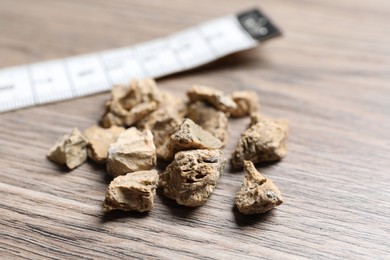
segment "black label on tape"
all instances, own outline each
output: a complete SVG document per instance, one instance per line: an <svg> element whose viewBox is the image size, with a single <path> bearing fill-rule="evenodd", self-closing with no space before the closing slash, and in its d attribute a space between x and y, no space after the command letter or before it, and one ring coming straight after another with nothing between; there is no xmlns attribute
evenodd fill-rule
<svg viewBox="0 0 390 260"><path fill-rule="evenodd" d="M241 25L253 38L257 40L262 41L281 35L281 31L261 12L257 9L253 9L248 11L240 13L236 16Z"/></svg>

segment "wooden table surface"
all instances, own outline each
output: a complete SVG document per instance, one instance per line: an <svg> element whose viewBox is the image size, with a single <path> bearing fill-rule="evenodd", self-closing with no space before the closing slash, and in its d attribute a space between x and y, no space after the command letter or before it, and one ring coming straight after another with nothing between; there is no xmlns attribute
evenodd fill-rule
<svg viewBox="0 0 390 260"><path fill-rule="evenodd" d="M234 197L241 185L243 172L234 173L228 168L221 178L213 195L204 206L193 209L184 208L161 196L157 197L155 207L149 214L117 213L107 216L102 213L102 202L109 179L104 168L88 162L70 173L45 159L46 150L61 136L75 126L83 129L97 122L102 112L104 103L109 97L109 93L0 114L0 258L89 258L217 258L221 259L254 258L363 258L390 259L390 46L390 2L386 0L324 0L320 1L298 0L231 1L213 0L184 1L66 0L0 0L0 67L4 67L135 44L169 34L218 16L257 6L261 7L284 30L284 37L270 41L253 50L233 56L213 65L160 80L160 87L183 97L186 89L194 83L210 85L228 92L238 89L255 89L261 98L262 112L275 117L290 119L291 133L288 143L288 155L282 162L260 169L279 186L285 198L282 206L262 216L243 217L234 208ZM249 119L230 121L231 136L226 151L228 156Z"/></svg>

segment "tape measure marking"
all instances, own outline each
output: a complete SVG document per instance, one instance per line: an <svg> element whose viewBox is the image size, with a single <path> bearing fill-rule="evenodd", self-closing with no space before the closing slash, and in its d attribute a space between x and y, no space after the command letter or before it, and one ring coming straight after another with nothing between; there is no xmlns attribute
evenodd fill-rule
<svg viewBox="0 0 390 260"><path fill-rule="evenodd" d="M237 15L231 15L219 18L203 23L198 26L176 33L170 36L129 47L49 61L7 68L0 70L0 112L41 104L85 96L109 90L115 84L123 84L132 79L138 79L148 77L156 78L194 68L235 52L255 47L259 41L271 38L280 34L279 30L258 10L251 10Z"/></svg>

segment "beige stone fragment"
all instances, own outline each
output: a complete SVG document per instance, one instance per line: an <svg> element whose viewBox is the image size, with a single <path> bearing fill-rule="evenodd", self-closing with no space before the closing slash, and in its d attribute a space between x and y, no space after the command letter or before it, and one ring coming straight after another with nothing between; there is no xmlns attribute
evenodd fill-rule
<svg viewBox="0 0 390 260"><path fill-rule="evenodd" d="M108 151L110 144L115 143L117 139L120 134L126 130L123 127L113 126L109 128L103 128L99 126L95 125L85 130L84 131L84 135L87 139L89 143L88 148L88 156L94 161L98 163L104 163L106 160L108 155Z"/></svg>
<svg viewBox="0 0 390 260"><path fill-rule="evenodd" d="M187 93L188 96L191 102L202 101L211 105L217 109L221 111L229 114L230 112L231 111L237 108L237 106L230 96L224 94L223 92L210 87L194 85Z"/></svg>
<svg viewBox="0 0 390 260"><path fill-rule="evenodd" d="M88 142L81 132L76 128L74 128L71 133L62 137L50 150L47 156L50 160L59 164L65 164L69 169L73 169L85 162L87 158L87 148Z"/></svg>
<svg viewBox="0 0 390 260"><path fill-rule="evenodd" d="M153 79L144 79L142 80L134 80L128 85L114 86L112 90L112 99L106 103L106 109L101 122L103 127L107 128L113 125L124 126L132 126L144 117L157 109L162 99L162 95Z"/></svg>
<svg viewBox="0 0 390 260"><path fill-rule="evenodd" d="M162 108L171 108L171 109L176 111L176 112L180 117L184 117L187 112L187 105L185 101L183 99L179 98L168 92L165 92L161 91L162 99L159 105L159 109Z"/></svg>
<svg viewBox="0 0 390 260"><path fill-rule="evenodd" d="M222 153L221 150L190 150L188 151L183 151L176 154L173 162L165 170L160 177L164 194L169 198L175 200L179 204L191 207L198 206L204 204L211 195L224 168L227 160L221 157Z"/></svg>
<svg viewBox="0 0 390 260"><path fill-rule="evenodd" d="M217 138L210 133L206 131L198 125L193 122L192 120L187 118L183 122L178 130L171 136L171 140L174 142L175 146L181 150L194 149L218 149L222 147L223 143Z"/></svg>
<svg viewBox="0 0 390 260"><path fill-rule="evenodd" d="M142 119L143 118L148 115L154 111L158 108L158 106L157 102L152 101L152 102L145 103L141 103L134 106L129 112L124 119L124 122L126 126L132 126Z"/></svg>
<svg viewBox="0 0 390 260"><path fill-rule="evenodd" d="M243 214L257 214L264 213L283 203L283 199L281 194L279 190L270 179L263 176L257 171L252 162L248 161L244 161L244 168L246 172L243 184L240 191L236 194L235 203L239 211Z"/></svg>
<svg viewBox="0 0 390 260"><path fill-rule="evenodd" d="M172 161L176 153L180 151L195 149L219 149L224 145L221 141L210 133L202 129L199 125L195 124L192 120L187 118L180 125L176 132L172 134L165 144L163 149L161 151L161 158L167 161Z"/></svg>
<svg viewBox="0 0 390 260"><path fill-rule="evenodd" d="M257 112L259 109L259 100L256 92L254 91L236 91L232 93L231 97L237 105L237 108L232 110L231 111L230 113L232 117L241 117L248 116L253 113Z"/></svg>
<svg viewBox="0 0 390 260"><path fill-rule="evenodd" d="M148 171L139 171L116 177L109 185L106 193L103 207L105 212L115 210L144 212L149 211L153 208L154 202L159 176L156 170L152 170Z"/></svg>
<svg viewBox="0 0 390 260"><path fill-rule="evenodd" d="M142 103L155 102L160 103L162 98L161 93L156 84L155 80L148 78L149 79L135 80L131 81L129 89L124 95L120 97L120 102L125 110L129 110L135 106Z"/></svg>
<svg viewBox="0 0 390 260"><path fill-rule="evenodd" d="M140 131L133 127L128 129L120 135L115 143L111 144L108 151L107 168L108 173L115 177L119 175L123 175L132 172L152 169L156 164L156 149L153 140L153 136L149 130Z"/></svg>
<svg viewBox="0 0 390 260"><path fill-rule="evenodd" d="M225 144L226 144L228 136L228 119L226 114L202 102L199 101L194 103L189 104L187 112L187 117L194 121L195 123L199 125L205 130L209 132L216 137Z"/></svg>
<svg viewBox="0 0 390 260"><path fill-rule="evenodd" d="M144 129L148 129L152 132L154 139L154 143L156 147L156 153L158 158L165 160L172 160L174 155L172 150L171 143L171 135L177 131L183 120L182 116L177 112L175 108L170 107L166 106L159 109L155 111L145 118L138 123L137 127Z"/></svg>
<svg viewBox="0 0 390 260"><path fill-rule="evenodd" d="M288 123L284 120L275 120L262 116L257 115L256 117L253 117L253 124L246 130L242 133L239 141L232 155L232 163L233 167L238 168L242 167L244 160L249 160L255 163L277 161L282 159L286 154L286 140L288 136Z"/></svg>

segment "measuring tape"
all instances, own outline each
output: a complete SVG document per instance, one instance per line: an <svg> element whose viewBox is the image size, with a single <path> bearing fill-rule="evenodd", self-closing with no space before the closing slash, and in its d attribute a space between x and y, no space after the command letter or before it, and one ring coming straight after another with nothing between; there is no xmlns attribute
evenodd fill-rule
<svg viewBox="0 0 390 260"><path fill-rule="evenodd" d="M260 10L255 9L235 15L230 15L209 21L167 37L129 47L49 61L7 68L0 70L0 112L84 96L109 90L113 85L126 83L133 79L139 79L148 77L156 78L194 68L235 52L252 48L262 41L276 36L281 33Z"/></svg>

